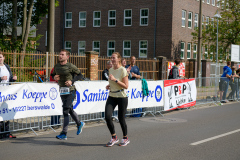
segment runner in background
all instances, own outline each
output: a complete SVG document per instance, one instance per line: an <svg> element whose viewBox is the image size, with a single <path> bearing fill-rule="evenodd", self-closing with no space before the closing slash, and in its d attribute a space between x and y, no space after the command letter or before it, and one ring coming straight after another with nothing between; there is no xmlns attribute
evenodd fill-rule
<svg viewBox="0 0 240 160"><path fill-rule="evenodd" d="M127 125L125 121L125 116L128 103L128 98L124 89L128 89L128 75L126 70L121 64L121 56L118 52L114 52L111 57L112 62L113 66L109 71L109 83L106 87L107 90L110 90L109 96L106 103L105 110L105 117L107 124L108 128L110 131L112 137L110 141L105 145L109 147L111 147L112 146L119 141L116 134L113 122L112 121L112 114L116 106L118 105L118 116L119 120L122 130L123 134L123 138L120 144L118 145L123 146L125 146L130 143L130 142L127 136Z"/></svg>
<svg viewBox="0 0 240 160"><path fill-rule="evenodd" d="M74 110L73 109L73 101L76 95L76 90L74 85L73 85L75 81L80 80L83 78L83 77L80 71L76 66L71 63L68 63L69 55L70 57L70 52L66 50L62 49L59 55L59 63L58 63L54 66L54 70L52 74L50 75L55 79L53 80L58 81L58 82L60 89L60 93L63 105L62 104L63 109L63 113L64 119L62 132L58 136L57 134L56 138L62 140L67 140L67 133L69 121L69 113L75 122L76 122L77 126L77 133L75 134L79 135L82 131L82 129L85 124L84 122L80 122L78 116Z"/></svg>

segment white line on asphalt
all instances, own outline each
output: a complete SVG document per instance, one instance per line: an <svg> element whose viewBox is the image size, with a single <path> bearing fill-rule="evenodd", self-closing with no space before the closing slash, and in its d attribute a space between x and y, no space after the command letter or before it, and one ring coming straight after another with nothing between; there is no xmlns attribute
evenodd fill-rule
<svg viewBox="0 0 240 160"><path fill-rule="evenodd" d="M236 130L229 132L216 136L209 138L196 142L189 144L192 145L198 145L212 140L223 137L229 135L239 132L240 132L240 129L239 129L237 130Z"/></svg>

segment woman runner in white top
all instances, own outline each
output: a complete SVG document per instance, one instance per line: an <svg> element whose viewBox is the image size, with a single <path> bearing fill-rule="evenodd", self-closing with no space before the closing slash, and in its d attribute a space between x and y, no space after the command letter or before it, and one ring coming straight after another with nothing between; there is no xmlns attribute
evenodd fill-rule
<svg viewBox="0 0 240 160"><path fill-rule="evenodd" d="M127 71L121 64L121 55L117 52L113 52L115 53L112 53L111 59L113 67L109 69L109 85L107 85L105 89L110 90L109 96L106 103L105 110L105 117L107 124L107 125L112 136L111 140L105 145L109 147L111 147L112 146L119 141L116 135L114 125L112 121L112 114L116 106L118 106L118 117L122 130L123 134L123 138L120 144L118 145L123 146L125 146L130 143L130 142L127 136L127 126L125 120L125 116L128 103L128 98L124 89L128 89L128 76Z"/></svg>

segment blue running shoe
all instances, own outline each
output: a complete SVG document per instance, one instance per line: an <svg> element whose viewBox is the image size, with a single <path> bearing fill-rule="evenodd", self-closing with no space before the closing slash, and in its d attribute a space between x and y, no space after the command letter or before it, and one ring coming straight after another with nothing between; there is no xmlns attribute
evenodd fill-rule
<svg viewBox="0 0 240 160"><path fill-rule="evenodd" d="M77 133L75 134L79 135L82 131L83 126L84 128L85 123L83 122L82 121L80 126L77 126Z"/></svg>
<svg viewBox="0 0 240 160"><path fill-rule="evenodd" d="M56 138L62 140L67 140L67 135L66 134L61 132L60 135L57 135Z"/></svg>

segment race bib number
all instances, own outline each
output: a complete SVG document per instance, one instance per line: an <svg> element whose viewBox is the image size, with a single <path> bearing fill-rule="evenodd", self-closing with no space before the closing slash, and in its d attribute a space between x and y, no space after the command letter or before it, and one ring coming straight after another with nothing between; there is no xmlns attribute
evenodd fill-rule
<svg viewBox="0 0 240 160"><path fill-rule="evenodd" d="M60 90L60 95L65 95L70 94L70 88L68 87L61 87Z"/></svg>

